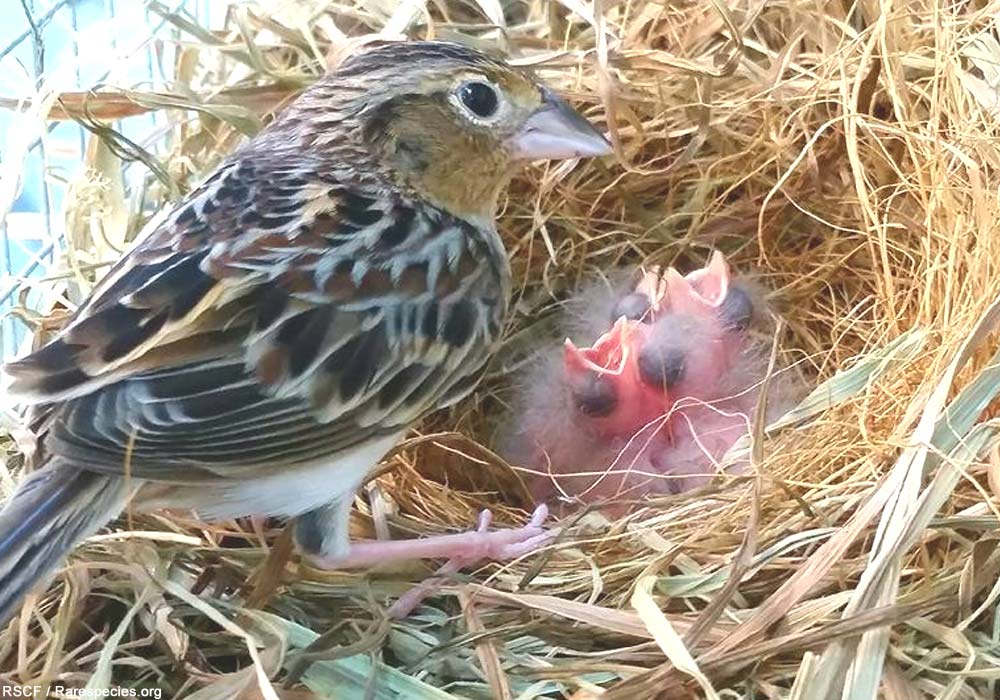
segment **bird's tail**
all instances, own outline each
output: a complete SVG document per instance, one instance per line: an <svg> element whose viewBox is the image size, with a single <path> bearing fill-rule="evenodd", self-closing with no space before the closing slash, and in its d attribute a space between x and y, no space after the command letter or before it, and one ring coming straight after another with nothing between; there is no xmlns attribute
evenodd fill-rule
<svg viewBox="0 0 1000 700"><path fill-rule="evenodd" d="M126 503L128 492L127 482L120 478L87 472L50 463L23 480L0 512L0 625L8 619L34 584L47 576L62 560L75 544L94 533L119 513Z"/></svg>

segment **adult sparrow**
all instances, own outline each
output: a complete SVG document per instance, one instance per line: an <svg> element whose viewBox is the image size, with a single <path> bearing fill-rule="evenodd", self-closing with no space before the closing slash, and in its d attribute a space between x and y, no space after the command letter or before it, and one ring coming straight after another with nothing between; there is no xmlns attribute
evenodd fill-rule
<svg viewBox="0 0 1000 700"><path fill-rule="evenodd" d="M0 619L5 619L32 584L52 569L75 544L115 517L124 508L191 508L206 519L247 515L296 517L296 543L324 567L362 566L397 558L505 558L525 552L545 538L540 510L526 529L502 532L478 531L409 542L349 543L347 525L354 493L381 458L422 415L460 400L475 388L505 321L511 282L505 250L493 224L498 197L518 165L531 160L600 156L611 152L607 140L564 101L527 73L470 48L449 43L415 42L386 44L350 58L306 91L264 130L238 150L165 217L150 224L138 244L110 270L56 338L36 352L7 366L13 393L28 407L28 427L37 438L30 470L0 514Z"/></svg>

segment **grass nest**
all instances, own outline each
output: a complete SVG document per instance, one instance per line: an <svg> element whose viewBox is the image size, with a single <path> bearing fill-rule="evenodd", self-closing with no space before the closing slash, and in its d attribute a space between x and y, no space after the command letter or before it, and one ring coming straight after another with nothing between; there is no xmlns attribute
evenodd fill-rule
<svg viewBox="0 0 1000 700"><path fill-rule="evenodd" d="M998 544L1000 469L994 399L1000 388L995 328L1000 321L1000 53L995 6L985 2L794 0L578 2L310 2L231 7L224 27L207 28L152 1L174 82L157 92L122 86L55 95L47 85L13 105L46 121L76 119L92 132L86 166L72 184L62 265L41 283L47 317L23 311L41 341L154 211L185 192L247 133L358 43L378 37L458 38L528 63L612 132L618 157L600 162L535 166L513 183L500 219L517 280L515 314L501 358L475 398L422 424L359 495L352 525L356 537L411 537L468 527L483 506L493 509L501 526L522 523L529 503L523 473L488 450L523 343L581 281L603 270L642 264L700 265L714 248L760 280L783 323L777 342L783 365L795 367L815 390L777 424L754 426L749 473L692 493L649 500L617 521L590 510L564 516L560 538L540 555L458 574L405 621L386 620L386 602L432 572L427 566L361 573L320 572L297 561L281 522L205 523L176 516L131 514L78 550L47 591L37 593L0 635L0 675L7 684L160 688L165 698L521 698L789 698L990 698L1000 693L1000 548ZM129 118L153 111L166 115L168 127L143 143L125 136Z"/></svg>

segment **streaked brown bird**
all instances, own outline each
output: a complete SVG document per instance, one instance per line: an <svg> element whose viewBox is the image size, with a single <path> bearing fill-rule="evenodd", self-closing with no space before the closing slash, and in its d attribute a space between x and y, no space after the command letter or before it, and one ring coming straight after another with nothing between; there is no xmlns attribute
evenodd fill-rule
<svg viewBox="0 0 1000 700"><path fill-rule="evenodd" d="M52 570L76 543L94 532L125 508L191 508L206 519L251 515L295 516L297 544L324 567L362 566L395 558L449 558L456 562L517 556L544 540L543 509L521 530L486 532L485 524L474 532L408 542L348 543L347 523L353 495L370 471L416 420L435 408L451 405L473 391L502 330L511 283L505 251L493 224L498 197L518 165L526 161L605 155L611 151L605 138L566 103L531 76L483 53L453 43L415 42L383 45L353 57L306 91L268 127L229 158L167 216L149 227L136 246L112 268L53 341L7 368L15 396L28 406L29 429L38 437L30 471L0 514L0 619L6 619L34 582Z"/></svg>

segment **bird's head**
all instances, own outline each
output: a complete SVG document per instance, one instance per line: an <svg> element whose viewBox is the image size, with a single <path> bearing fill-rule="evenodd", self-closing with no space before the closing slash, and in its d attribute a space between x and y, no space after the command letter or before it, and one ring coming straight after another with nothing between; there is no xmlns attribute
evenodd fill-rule
<svg viewBox="0 0 1000 700"><path fill-rule="evenodd" d="M611 153L609 142L579 113L530 74L476 50L456 44L436 42L389 43L350 57L325 79L309 102L317 105L327 94L332 102L325 105L365 147L383 171L400 186L411 189L455 215L469 219L492 219L499 194L519 165L532 160L599 156Z"/></svg>

